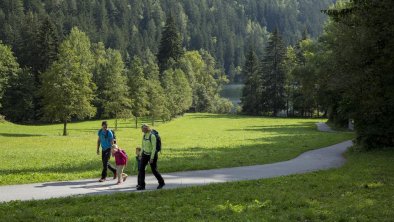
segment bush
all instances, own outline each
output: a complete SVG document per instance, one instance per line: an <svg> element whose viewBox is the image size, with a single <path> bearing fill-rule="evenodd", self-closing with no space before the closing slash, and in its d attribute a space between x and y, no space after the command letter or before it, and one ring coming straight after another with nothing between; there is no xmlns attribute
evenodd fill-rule
<svg viewBox="0 0 394 222"><path fill-rule="evenodd" d="M228 99L223 98L219 97L216 97L214 101L213 109L213 113L222 114L226 114L233 113L233 112L235 108L232 102Z"/></svg>

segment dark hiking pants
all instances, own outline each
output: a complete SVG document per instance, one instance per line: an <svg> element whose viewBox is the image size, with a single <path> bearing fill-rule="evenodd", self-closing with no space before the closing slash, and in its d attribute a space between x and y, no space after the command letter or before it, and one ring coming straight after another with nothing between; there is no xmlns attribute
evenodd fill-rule
<svg viewBox="0 0 394 222"><path fill-rule="evenodd" d="M147 155L143 153L142 156L139 170L138 177L138 185L142 187L145 187L145 169L148 164L149 164L150 159L150 155ZM157 151L153 159L153 163L150 164L151 169L153 174L156 178L158 181L159 185L163 185L164 184L164 180L161 175L158 171L157 168L158 154Z"/></svg>
<svg viewBox="0 0 394 222"><path fill-rule="evenodd" d="M115 175L116 171L116 170L109 162L111 155L111 149L107 149L102 151L102 160L103 168L101 178L104 179L107 177L107 171L108 169L112 171Z"/></svg>

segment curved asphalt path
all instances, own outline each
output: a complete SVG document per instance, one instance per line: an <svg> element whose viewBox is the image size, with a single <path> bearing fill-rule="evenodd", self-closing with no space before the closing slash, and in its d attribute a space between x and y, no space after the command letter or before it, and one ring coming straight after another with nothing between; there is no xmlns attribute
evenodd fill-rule
<svg viewBox="0 0 394 222"><path fill-rule="evenodd" d="M283 176L295 174L299 174L340 167L346 162L342 155L349 147L353 145L351 141L346 141L341 143L331 146L306 152L294 159L287 161L269 164L252 166L218 169L169 173L163 174L166 184L165 189L170 189L191 186L198 186L216 183L221 183L234 181L253 180ZM7 202L17 200L32 200L56 198L78 195L107 194L118 192L136 192L135 188L137 179L135 175L129 177L125 183L119 186L115 185L116 181L114 180L102 183L98 183L96 179L62 182L55 182L6 186L0 186L0 202ZM146 176L147 190L154 190L158 184L156 180L152 175ZM318 123L317 127L319 131L333 132L325 123Z"/></svg>

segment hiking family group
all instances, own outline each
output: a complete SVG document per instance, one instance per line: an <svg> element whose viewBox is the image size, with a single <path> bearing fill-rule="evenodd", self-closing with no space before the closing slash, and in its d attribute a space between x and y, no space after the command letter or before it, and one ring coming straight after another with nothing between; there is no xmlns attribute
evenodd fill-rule
<svg viewBox="0 0 394 222"><path fill-rule="evenodd" d="M128 156L124 150L119 146L117 145L116 140L115 132L109 129L106 121L102 121L102 127L98 132L97 151L97 155L100 155L100 146L103 166L100 182L106 182L108 168L114 174L113 179L118 179L117 184L121 184L126 180L128 175L123 172L128 162ZM161 139L158 132L156 130L152 130L148 124L142 124L141 129L143 135L141 147L136 147L135 160L133 166L133 170L138 170L138 184L136 188L138 190L145 190L145 171L149 163L153 174L159 182L157 189L162 189L165 185L164 179L158 171L157 166L159 152L161 151ZM112 166L109 161L112 155L115 159L116 167Z"/></svg>

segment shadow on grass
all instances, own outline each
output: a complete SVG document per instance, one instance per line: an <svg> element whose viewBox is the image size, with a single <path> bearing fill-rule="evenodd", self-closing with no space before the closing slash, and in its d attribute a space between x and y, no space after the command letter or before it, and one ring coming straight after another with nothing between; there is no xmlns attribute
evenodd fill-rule
<svg viewBox="0 0 394 222"><path fill-rule="evenodd" d="M253 116L240 115L222 114L194 114L190 116L187 116L192 119L244 119L257 118L261 118L263 117Z"/></svg>
<svg viewBox="0 0 394 222"><path fill-rule="evenodd" d="M299 132L306 132L304 133L311 132L317 132L317 130L315 130L314 126L310 125L283 125L279 126L252 126L248 128L238 129L229 129L224 131L235 132L244 132L242 131L253 132L260 131L270 133L276 133L280 136L283 132L284 133L288 134L290 132L294 132L294 134L299 134Z"/></svg>
<svg viewBox="0 0 394 222"><path fill-rule="evenodd" d="M302 120L307 119L307 118L299 117L280 117L264 116L260 116L242 115L222 114L195 114L187 116L192 119L260 119L279 120ZM310 119L318 120L320 119L324 120L324 118L309 118ZM316 122L309 122L300 122L303 123L317 123Z"/></svg>
<svg viewBox="0 0 394 222"><path fill-rule="evenodd" d="M84 164L76 164L71 167L65 167L60 165L62 164L58 164L61 166L52 166L36 168L14 169L1 169L0 171L0 175L15 174L34 174L61 173L82 173L90 170L94 170L96 169L101 171L102 163L99 159L98 161L91 161Z"/></svg>
<svg viewBox="0 0 394 222"><path fill-rule="evenodd" d="M0 136L7 137L13 137L17 138L26 137L38 137L45 136L47 135L37 134L26 134L10 133L0 133Z"/></svg>
<svg viewBox="0 0 394 222"><path fill-rule="evenodd" d="M298 124L277 125L263 126L260 125L256 126L250 126L246 128L245 128L228 129L224 131L235 132L262 132L268 134L276 134L278 135L273 137L284 136L295 136L310 135L314 135L319 132L316 127L315 122L302 122ZM263 141L266 139L264 138L258 138L253 140L259 141Z"/></svg>

